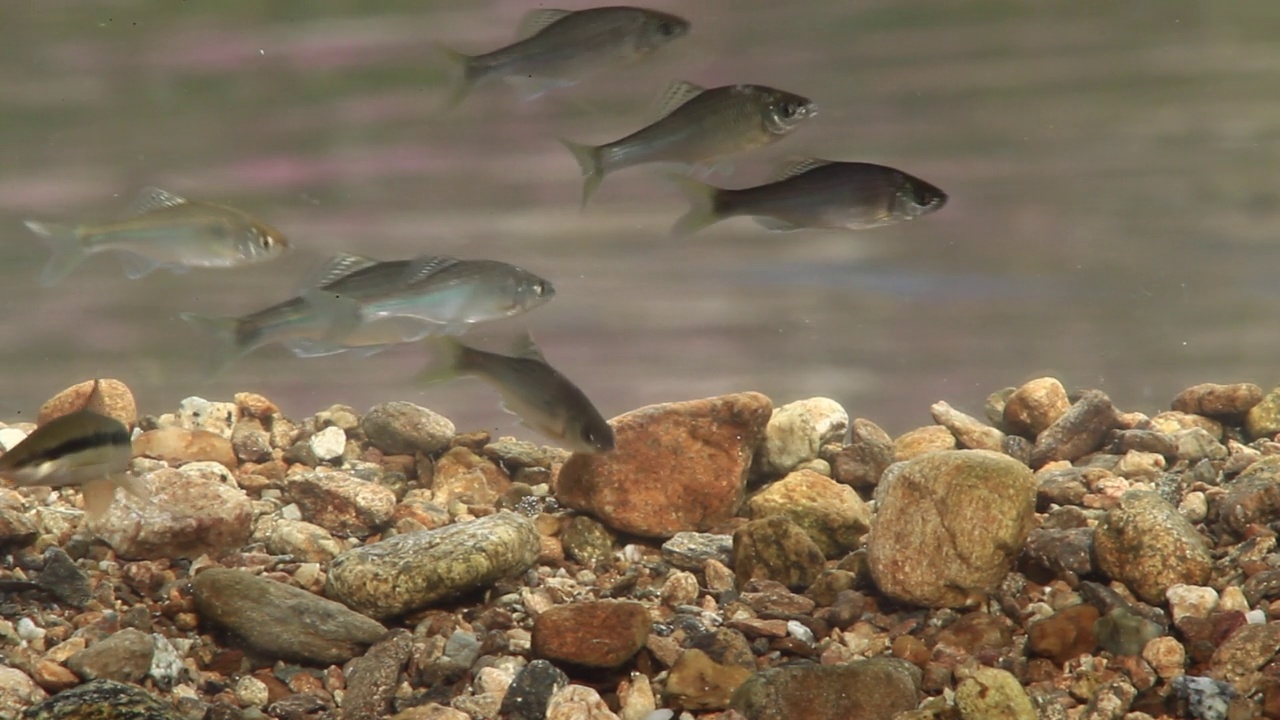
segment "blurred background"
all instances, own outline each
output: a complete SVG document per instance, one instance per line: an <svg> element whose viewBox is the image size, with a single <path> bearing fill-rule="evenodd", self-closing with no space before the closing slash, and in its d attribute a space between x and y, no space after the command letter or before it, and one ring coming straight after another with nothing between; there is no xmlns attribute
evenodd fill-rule
<svg viewBox="0 0 1280 720"><path fill-rule="evenodd" d="M347 251L393 260L427 252L510 261L553 280L558 297L524 318L550 361L585 390L607 418L646 404L758 389L780 403L826 395L896 434L929 421L928 406L940 399L979 416L988 393L1045 374L1108 392L1123 410L1157 411L1182 388L1202 381L1280 383L1275 305L1280 298L1280 16L1271 0L1117 3L915 0L711 0L645 3L691 19L694 32L643 63L527 103L502 83L485 86L444 116L447 69L433 41L473 54L506 45L533 1L220 0L216 2L43 0L8 6L0 27L0 419L28 419L53 392L97 374L122 379L134 389L142 413L169 412L187 395L226 400L237 391L262 392L295 418L344 402L362 412L379 401L410 400L446 414L464 431L483 429L539 440L499 410L496 393L476 379L423 388L413 384L425 351L407 344L378 355L297 359L277 345L248 355L213 382L203 376L208 342L176 313L240 315L288 298L327 255ZM803 155L891 164L940 186L951 195L946 209L918 221L860 233L765 233L749 219L733 219L679 242L666 235L686 204L652 165L612 174L583 213L579 169L556 137L599 143L641 128L661 87L676 77L707 86L743 82L774 85L816 99L821 114L780 145L736 160L732 176L714 181L737 187L763 182L785 158ZM110 218L145 184L250 211L288 234L297 250L286 259L234 271L161 272L130 282L110 254L94 256L58 288L41 289L35 279L49 255L21 220L83 221Z"/></svg>

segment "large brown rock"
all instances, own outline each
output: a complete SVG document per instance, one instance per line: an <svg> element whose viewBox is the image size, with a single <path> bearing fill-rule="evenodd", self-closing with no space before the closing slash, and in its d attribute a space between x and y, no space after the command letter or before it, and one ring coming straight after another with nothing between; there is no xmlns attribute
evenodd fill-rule
<svg viewBox="0 0 1280 720"><path fill-rule="evenodd" d="M735 516L743 501L747 476L756 448L760 446L772 409L771 401L761 393L749 392L706 399L647 406L612 419L617 449L601 455L574 454L563 466L555 483L558 500L570 507L594 514L613 529L647 537L669 537L680 531L706 531Z"/></svg>

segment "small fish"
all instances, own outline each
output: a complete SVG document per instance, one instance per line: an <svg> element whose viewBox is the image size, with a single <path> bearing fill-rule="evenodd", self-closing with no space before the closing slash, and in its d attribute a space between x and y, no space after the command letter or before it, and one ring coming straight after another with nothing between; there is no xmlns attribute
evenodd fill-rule
<svg viewBox="0 0 1280 720"><path fill-rule="evenodd" d="M672 236L688 235L729 217L744 215L758 217L757 222L770 230L787 231L805 228L862 230L914 219L941 209L949 199L946 193L930 183L891 167L861 162L841 162L805 157L785 167L773 182L739 190L721 189L680 175L674 178L693 206L672 228Z"/></svg>
<svg viewBox="0 0 1280 720"><path fill-rule="evenodd" d="M646 163L667 162L693 164L711 162L727 156L767 146L778 141L795 130L802 122L817 115L817 105L808 98L766 86L743 84L706 89L685 81L673 81L664 92L657 105L658 120L632 134L604 145L591 146L560 139L577 160L584 178L583 207L608 173Z"/></svg>
<svg viewBox="0 0 1280 720"><path fill-rule="evenodd" d="M521 22L518 41L489 53L470 56L442 46L438 48L454 66L456 78L445 109L453 109L479 84L495 78L502 78L517 88L525 99L533 99L551 90L570 86L616 63L636 60L688 34L691 24L678 16L635 7L614 6L575 11L547 9L530 11Z"/></svg>
<svg viewBox="0 0 1280 720"><path fill-rule="evenodd" d="M113 502L116 486L144 500L150 496L146 484L128 473L132 449L129 429L121 422L104 414L98 386L96 381L85 408L56 418L42 425L0 457L0 476L13 482L19 487L34 486L62 487L80 486L84 495L86 518L92 520L102 516Z"/></svg>
<svg viewBox="0 0 1280 720"><path fill-rule="evenodd" d="M331 257L294 298L239 318L211 318L187 312L179 316L214 339L209 368L214 376L235 359L267 344L282 343L298 357L324 356L356 349L366 357L393 346L437 334L460 334L476 323L509 317L545 304L555 295L552 283L516 266L488 260L460 260L444 256L423 256L410 260L381 261L352 253Z"/></svg>
<svg viewBox="0 0 1280 720"><path fill-rule="evenodd" d="M107 251L119 252L126 276L136 280L162 267L182 273L191 268L228 268L274 259L289 249L289 241L280 231L237 209L209 203L192 201L155 187L143 189L116 221L72 226L28 220L24 224L52 250L52 256L39 278L41 286L49 287L57 284L88 256Z"/></svg>
<svg viewBox="0 0 1280 720"><path fill-rule="evenodd" d="M503 409L517 415L523 424L562 444L569 450L591 454L607 452L614 448L614 436L612 428L582 391L549 364L528 333L524 333L514 345L509 355L493 353L468 346L449 336L427 340L433 355L419 378L426 383L445 381L461 375L472 375L488 382L500 393Z"/></svg>

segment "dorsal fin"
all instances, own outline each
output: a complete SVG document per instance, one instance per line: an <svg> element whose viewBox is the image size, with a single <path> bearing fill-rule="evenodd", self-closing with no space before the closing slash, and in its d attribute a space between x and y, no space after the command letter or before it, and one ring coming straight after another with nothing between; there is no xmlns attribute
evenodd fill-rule
<svg viewBox="0 0 1280 720"><path fill-rule="evenodd" d="M141 189L131 202L127 205L120 215L121 218L129 218L138 216L161 209L176 207L188 203L188 199L154 186L148 186Z"/></svg>
<svg viewBox="0 0 1280 720"><path fill-rule="evenodd" d="M514 337L507 347L505 354L512 358L529 359L533 359L545 363L547 362L543 354L529 331L527 329Z"/></svg>
<svg viewBox="0 0 1280 720"><path fill-rule="evenodd" d="M457 264L459 259L449 256L435 256L425 255L414 259L409 266L402 281L406 286L419 282L444 269Z"/></svg>
<svg viewBox="0 0 1280 720"><path fill-rule="evenodd" d="M517 40L523 40L534 35L553 23L573 13L575 11L546 8L529 11L521 20L517 33Z"/></svg>
<svg viewBox="0 0 1280 720"><path fill-rule="evenodd" d="M775 182L781 181L804 173L819 167L832 164L833 161L810 157L799 157L787 161L778 171L771 180Z"/></svg>
<svg viewBox="0 0 1280 720"><path fill-rule="evenodd" d="M651 114L653 121L659 120L669 115L681 106L706 91L706 88L687 81L675 80L668 84L658 96L653 106Z"/></svg>
<svg viewBox="0 0 1280 720"><path fill-rule="evenodd" d="M380 264L379 260L365 256L347 253L341 253L326 260L322 266L302 283L300 290L320 287L324 287L361 270Z"/></svg>
<svg viewBox="0 0 1280 720"><path fill-rule="evenodd" d="M107 409L104 396L101 390L101 377L94 376L93 383L86 398L82 409L103 415L107 415Z"/></svg>

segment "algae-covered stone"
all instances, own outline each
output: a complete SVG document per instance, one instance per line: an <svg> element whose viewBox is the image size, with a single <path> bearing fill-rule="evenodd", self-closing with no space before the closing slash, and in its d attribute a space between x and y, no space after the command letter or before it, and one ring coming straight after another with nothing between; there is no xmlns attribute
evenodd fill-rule
<svg viewBox="0 0 1280 720"><path fill-rule="evenodd" d="M1034 523L1036 482L1028 467L1004 455L981 450L935 452L889 467L877 490L877 511L867 540L868 558L872 578L882 591L899 600L929 607L952 607L969 605L995 589L1010 569Z"/></svg>
<svg viewBox="0 0 1280 720"><path fill-rule="evenodd" d="M734 570L740 587L752 579L777 581L793 589L803 590L815 581L824 568L824 557L822 551L804 530L785 516L780 515L749 522L733 534L733 552Z"/></svg>
<svg viewBox="0 0 1280 720"><path fill-rule="evenodd" d="M502 578L524 572L536 561L540 546L540 537L532 521L516 513L505 511L479 519L437 529L403 534L347 551L335 558L329 570L324 594L364 614L380 619L390 618L483 588Z"/></svg>
<svg viewBox="0 0 1280 720"><path fill-rule="evenodd" d="M1170 504L1153 491L1131 490L1122 495L1117 505L1110 510L1095 530L1094 542L1098 568L1109 576L1122 582L1148 604L1162 604L1169 588L1176 584L1207 585L1214 561L1204 540L1190 523Z"/></svg>
<svg viewBox="0 0 1280 720"><path fill-rule="evenodd" d="M612 533L599 522L587 516L579 516L574 518L562 532L560 538L568 557L588 567L610 560L612 556L614 538Z"/></svg>
<svg viewBox="0 0 1280 720"><path fill-rule="evenodd" d="M26 710L21 716L22 720L153 720L186 720L185 716L179 712L170 704L162 701L138 687L109 680L95 680L62 692Z"/></svg>
<svg viewBox="0 0 1280 720"><path fill-rule="evenodd" d="M860 539L870 527L870 510L852 488L810 470L799 470L774 483L751 499L748 504L752 518L759 519L780 515L786 516L803 529L818 546L827 558L837 558L857 547Z"/></svg>
<svg viewBox="0 0 1280 720"><path fill-rule="evenodd" d="M1029 697L1015 676L1003 669L980 667L957 686L955 700L963 720L1036 720L1037 715Z"/></svg>
<svg viewBox="0 0 1280 720"><path fill-rule="evenodd" d="M1280 386L1269 391L1260 401L1247 412L1245 420L1245 426L1251 438L1260 438L1273 436L1280 433Z"/></svg>
<svg viewBox="0 0 1280 720"><path fill-rule="evenodd" d="M872 720L890 720L898 713L914 709L919 701L919 690L922 674L920 669L903 660L892 658L871 658L838 665L812 665L779 667L758 673L743 683L733 695L730 706L750 720L850 720L854 718Z"/></svg>

